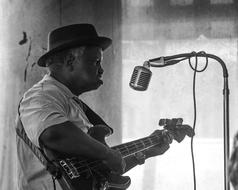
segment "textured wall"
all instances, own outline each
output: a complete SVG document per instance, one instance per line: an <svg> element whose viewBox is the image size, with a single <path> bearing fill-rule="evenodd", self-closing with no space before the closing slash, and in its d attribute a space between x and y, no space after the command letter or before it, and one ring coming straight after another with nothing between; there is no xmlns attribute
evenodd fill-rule
<svg viewBox="0 0 238 190"><path fill-rule="evenodd" d="M61 25L83 22L89 22L95 24L99 33L112 38L114 42L111 48L105 52L104 63L104 85L97 91L83 95L83 99L87 102L115 129L115 133L109 140L111 144L120 143L122 136L127 139L147 135L157 128L158 118L183 116L186 123L192 124L193 117L192 92L192 72L186 63L163 69L152 69L153 75L148 91L140 93L130 89L128 85L132 71L135 65L142 65L144 60L164 55L173 55L179 53L204 50L220 57L226 62L230 76L231 102L230 114L231 138L236 130L238 105L237 96L238 92L237 81L238 77L237 56L237 34L238 30L237 15L238 8L237 3L230 0L131 0L124 1L114 0L97 0L79 1L47 0L36 1L26 0L0 0L0 84L1 88L0 97L0 169L0 189L15 189L16 176L15 171L16 165L14 131L13 127L18 102L22 94L45 74L45 70L36 66L36 61L46 50L46 36L50 30ZM208 138L219 138L214 147L210 142L198 142L197 149L200 154L198 172L201 180L199 184L206 185L212 181L220 181L213 184L214 189L222 188L222 162L221 141L219 141L222 136L222 90L223 84L220 66L212 60L206 72L198 75L197 92L198 107L197 136ZM174 189L191 187L191 171L185 166L190 160L186 158L189 144L185 142L184 146L180 145L164 156L148 162L141 168L135 170L131 177L140 175L133 183L132 189L155 189L159 187L166 189L170 183ZM213 164L211 172L204 169L202 161ZM209 152L217 158L207 156ZM203 152L206 147L206 143L210 146Z"/></svg>
<svg viewBox="0 0 238 190"><path fill-rule="evenodd" d="M205 0L201 1L183 0L164 1L148 0L144 1L140 0L123 2L122 25L123 89L123 121L125 125L135 122L138 130L134 130L131 128L124 130L125 137L130 138L132 134L137 136L146 132L150 129L153 130L157 123L160 117L183 117L189 124L193 124L192 79L193 73L186 61L174 66L161 69L155 68L151 68L153 75L147 92L136 92L131 90L127 84L130 79L130 75L135 65L142 65L144 61L153 58L163 56L202 51L215 55L223 59L227 66L229 74L229 80L231 92L230 97L231 105L230 109L231 133L233 135L236 129L235 127L237 120L236 114L238 110L237 105L237 47L238 25L237 20L238 10L237 3L233 3L228 1L213 1ZM223 118L222 101L223 77L221 67L216 61L209 59L209 65L206 71L197 75L197 85L196 90L198 110L197 126L196 130L198 136L203 137L207 137L218 138L222 137ZM204 65L205 59L199 59L200 68Z"/></svg>
<svg viewBox="0 0 238 190"><path fill-rule="evenodd" d="M227 66L229 74L230 92L230 120L231 140L237 128L238 97L237 74L237 34L238 28L237 17L238 13L237 3L229 0L129 0L122 3L122 71L123 75L122 90L122 115L123 127L123 139L127 140L145 136L158 128L158 122L160 118L183 117L185 123L193 125L193 105L192 88L193 72L186 61L173 66L162 68L150 68L153 74L148 90L144 92L133 91L128 85L133 68L137 65L142 65L144 61L152 58L202 50L215 55L223 59ZM209 64L205 72L197 73L196 86L197 113L196 134L194 141L194 149L197 179L197 189L223 189L223 99L222 95L223 85L223 78L221 66L215 61L209 59ZM163 155L149 160L141 167L132 170L129 174L132 178L131 189L161 189L193 189L192 168L190 146L190 141L187 137L184 142L179 144L173 142L169 151ZM206 60L199 58L199 68L203 67Z"/></svg>
<svg viewBox="0 0 238 190"><path fill-rule="evenodd" d="M37 59L46 51L47 43L46 45L47 33L51 30L62 25L85 22L94 24L99 34L107 36L113 39L113 46L105 52L103 67L105 71L104 78L104 86L97 91L86 94L83 97L105 120L110 125L115 129L115 133L109 141L112 145L121 141L121 93L120 95L121 82L117 79L121 77L121 66L120 62L121 58L120 37L120 1L92 1L77 1L45 0L41 1L21 0L4 0L0 2L0 21L1 25L0 36L0 81L1 85L0 100L0 117L1 121L0 128L0 162L1 166L0 175L0 189L15 189L15 185L16 175L15 171L16 167L14 120L17 112L17 106L22 94L36 82L40 80L45 73L44 69L38 67L36 64Z"/></svg>
<svg viewBox="0 0 238 190"><path fill-rule="evenodd" d="M1 38L0 42L1 52L1 78L0 80L2 84L1 95L2 96L0 105L1 115L0 114L1 122L0 129L2 138L0 139L1 149L0 158L1 168L0 189L15 189L17 176L15 172L16 168L16 154L14 124L15 118L17 111L17 106L21 96L25 90L31 86L32 84L40 79L44 72L36 67L35 62L39 56L44 52L45 47L45 37L49 29L58 25L59 21L59 11L58 1L45 1L45 4L40 1L35 2L29 1L11 1L5 0L0 2L1 12L2 15L1 20Z"/></svg>

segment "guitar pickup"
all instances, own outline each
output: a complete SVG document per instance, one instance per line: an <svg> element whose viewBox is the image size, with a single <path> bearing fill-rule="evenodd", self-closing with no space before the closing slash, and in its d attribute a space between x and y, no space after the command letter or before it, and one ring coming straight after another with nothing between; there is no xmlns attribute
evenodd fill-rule
<svg viewBox="0 0 238 190"><path fill-rule="evenodd" d="M62 160L59 162L61 166L65 171L66 173L70 178L71 179L75 178L80 177L80 175L76 168L71 164L72 165L68 165L65 160Z"/></svg>

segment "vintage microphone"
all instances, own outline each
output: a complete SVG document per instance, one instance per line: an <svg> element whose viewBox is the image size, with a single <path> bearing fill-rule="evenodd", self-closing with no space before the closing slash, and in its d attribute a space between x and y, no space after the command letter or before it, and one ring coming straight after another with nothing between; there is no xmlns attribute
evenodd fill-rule
<svg viewBox="0 0 238 190"><path fill-rule="evenodd" d="M230 189L229 180L228 165L229 161L229 98L228 75L228 71L224 62L222 59L212 54L207 54L204 52L194 52L190 53L178 54L177 55L162 57L155 58L144 62L143 66L137 66L135 67L129 84L132 89L140 91L145 91L148 87L152 74L152 73L149 68L152 67L164 67L176 64L186 59L190 59L192 57L204 57L213 59L217 61L221 65L223 72L224 83L223 94L223 136L224 142L223 140L224 148L224 190L228 190Z"/></svg>
<svg viewBox="0 0 238 190"><path fill-rule="evenodd" d="M163 67L172 65L176 64L185 59L187 59L187 57L177 60L171 58L171 56L169 57L161 57L149 60L144 62L143 66L137 66L135 67L129 84L132 89L139 91L143 91L147 90L152 74L152 73L150 70L150 66L155 67ZM156 62L156 64L154 64L151 62Z"/></svg>
<svg viewBox="0 0 238 190"><path fill-rule="evenodd" d="M129 84L131 88L135 89L133 90L143 91L147 90L152 74L152 73L149 68L149 62L145 61L143 65L144 66L137 66L135 67Z"/></svg>

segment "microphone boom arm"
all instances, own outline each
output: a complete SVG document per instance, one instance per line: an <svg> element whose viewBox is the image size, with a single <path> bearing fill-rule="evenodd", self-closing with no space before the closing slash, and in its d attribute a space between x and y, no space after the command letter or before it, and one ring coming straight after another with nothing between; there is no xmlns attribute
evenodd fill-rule
<svg viewBox="0 0 238 190"><path fill-rule="evenodd" d="M223 125L224 155L224 188L225 190L229 190L230 189L229 182L229 173L228 169L229 159L229 97L228 76L228 71L226 66L223 60L217 56L216 56L212 54L206 54L206 53L202 51L197 53L196 52L180 54L175 55L171 56L161 57L151 59L147 61L151 67L163 67L176 64L183 60L188 59L192 57L205 57L213 59L220 63L221 67L222 66L224 82L223 95ZM152 62L156 62L160 64L161 65L150 63ZM182 58L179 60L177 59Z"/></svg>
<svg viewBox="0 0 238 190"><path fill-rule="evenodd" d="M179 62L185 59L186 59L197 56L198 57L207 57L213 59L214 59L220 63L222 67L223 71L223 75L224 77L228 77L228 72L225 64L223 60L217 56L216 56L212 54L208 54L203 52L199 52L197 53L193 52L191 53L177 54L177 55L161 57L150 59L147 61L149 62L151 67L159 67L157 64L157 66L150 62L157 62L162 63L163 61L165 62L173 60L174 62L175 60L177 61ZM185 58L181 60L176 60L176 59L180 58ZM166 65L160 65L160 67L164 66Z"/></svg>

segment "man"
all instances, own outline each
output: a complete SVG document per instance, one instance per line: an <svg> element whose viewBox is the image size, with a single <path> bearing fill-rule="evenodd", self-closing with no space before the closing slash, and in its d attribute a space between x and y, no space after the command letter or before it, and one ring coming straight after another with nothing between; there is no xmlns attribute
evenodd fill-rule
<svg viewBox="0 0 238 190"><path fill-rule="evenodd" d="M165 136L163 145L154 147L145 152L144 154L133 155L124 160L119 152L114 150L93 138L87 134L88 130L93 126L108 127L105 122L77 97L81 94L98 88L103 84L102 78L103 70L101 64L103 57L103 51L109 47L111 43L111 39L98 36L94 26L89 24L75 24L56 29L49 34L48 51L38 61L38 66L47 67L49 72L44 78L25 93L19 107L19 116L27 135L33 144L64 155L73 156L81 156L96 160L100 160L114 173L120 174L139 164L143 163L145 159L154 156L164 153L169 147L170 140L168 136ZM22 140L18 138L17 141L18 145L19 169L19 188L22 190L46 190L53 189L52 180L50 175ZM187 132L185 129L180 135L183 140ZM56 189L61 189L58 185Z"/></svg>

